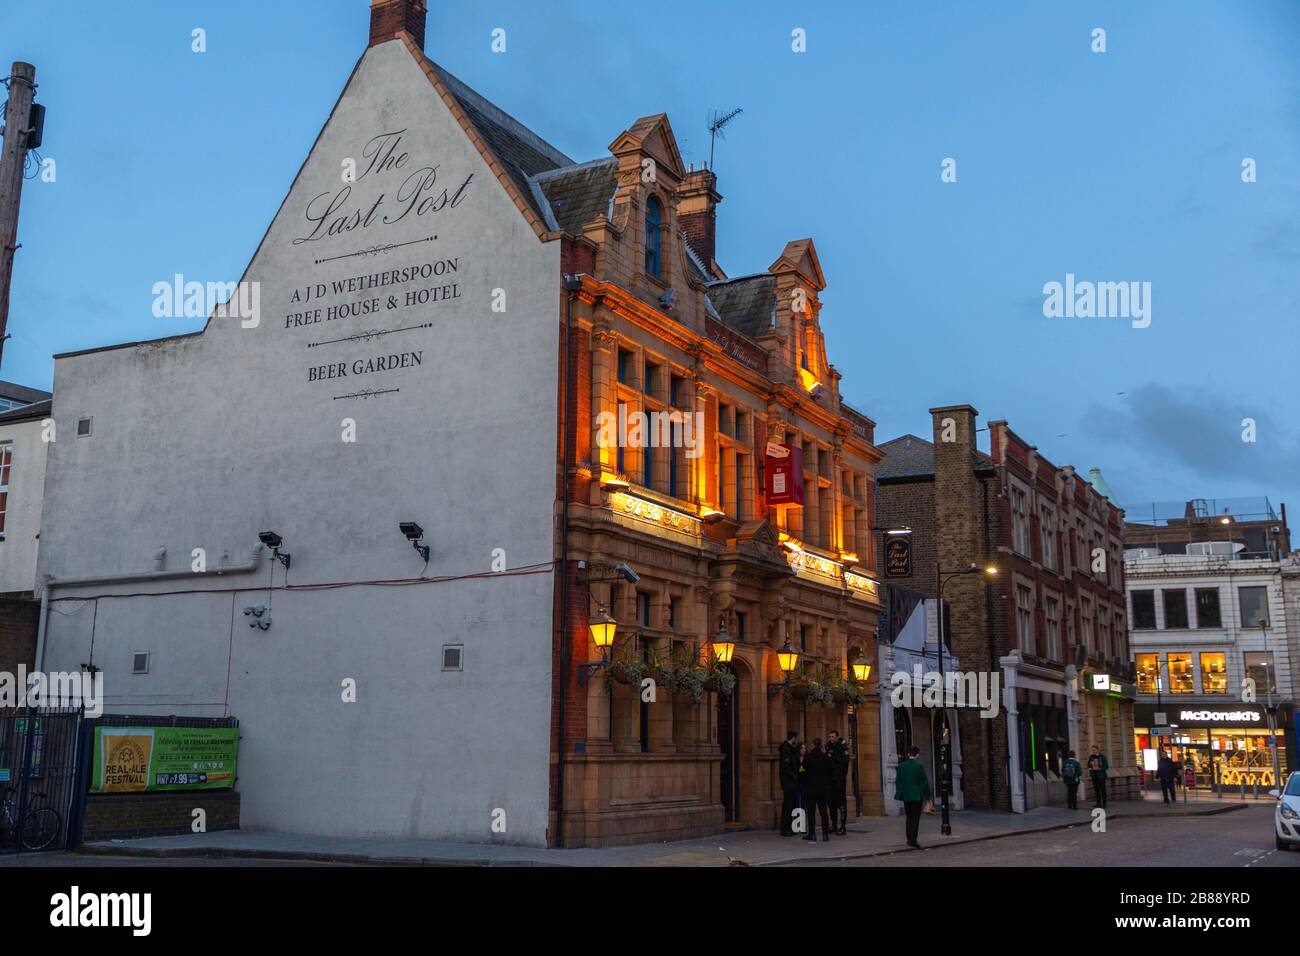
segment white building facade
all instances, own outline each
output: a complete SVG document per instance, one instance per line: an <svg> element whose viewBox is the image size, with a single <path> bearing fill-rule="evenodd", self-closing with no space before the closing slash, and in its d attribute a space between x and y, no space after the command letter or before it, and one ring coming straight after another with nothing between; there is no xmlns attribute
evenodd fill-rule
<svg viewBox="0 0 1300 956"><path fill-rule="evenodd" d="M1166 746L1198 789L1239 791L1276 786L1270 737L1275 739L1282 778L1296 766L1293 710L1295 619L1285 612L1282 560L1240 556L1245 546L1228 542L1188 543L1187 554L1159 554L1155 548L1130 548L1125 559L1131 642L1138 678L1134 747L1150 772L1154 751Z"/></svg>
<svg viewBox="0 0 1300 956"><path fill-rule="evenodd" d="M50 403L49 398L0 413L0 594L32 594L35 590L37 560L48 445L53 434L50 426Z"/></svg>
<svg viewBox="0 0 1300 956"><path fill-rule="evenodd" d="M243 276L238 308L214 313L201 332L56 357L54 418L39 573L44 600L37 665L48 670L102 669L108 713L238 717L241 728L238 776L243 828L545 845L548 839L560 302L560 243L542 235L472 121L505 131L554 164L569 162L425 59L417 42L405 35L371 40ZM421 526L426 559L398 527L403 521ZM268 531L282 539L274 555L259 538Z"/></svg>

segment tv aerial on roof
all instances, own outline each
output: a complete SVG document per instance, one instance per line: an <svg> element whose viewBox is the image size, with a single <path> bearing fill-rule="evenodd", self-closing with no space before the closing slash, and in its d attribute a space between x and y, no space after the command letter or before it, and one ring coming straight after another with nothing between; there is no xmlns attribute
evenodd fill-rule
<svg viewBox="0 0 1300 956"><path fill-rule="evenodd" d="M708 129L711 135L709 168L714 169L714 151L717 138L725 138L724 127L744 112L742 108L736 108L729 111L709 110Z"/></svg>

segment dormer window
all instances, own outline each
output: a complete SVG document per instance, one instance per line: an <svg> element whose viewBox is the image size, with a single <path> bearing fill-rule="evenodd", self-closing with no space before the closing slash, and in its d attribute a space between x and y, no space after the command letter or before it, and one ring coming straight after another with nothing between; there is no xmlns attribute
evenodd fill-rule
<svg viewBox="0 0 1300 956"><path fill-rule="evenodd" d="M652 195L647 202L645 218L645 270L648 274L658 278L662 276L660 227L662 219L662 206L657 197Z"/></svg>

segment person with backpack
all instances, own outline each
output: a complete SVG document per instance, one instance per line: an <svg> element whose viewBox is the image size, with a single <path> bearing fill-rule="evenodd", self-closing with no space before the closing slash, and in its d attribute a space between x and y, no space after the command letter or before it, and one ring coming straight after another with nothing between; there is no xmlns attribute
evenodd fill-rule
<svg viewBox="0 0 1300 956"><path fill-rule="evenodd" d="M1087 760L1087 765L1090 772L1090 782L1093 790L1094 806L1104 808L1107 802L1106 782L1108 767L1108 762L1099 745L1093 744L1092 753Z"/></svg>
<svg viewBox="0 0 1300 956"><path fill-rule="evenodd" d="M1075 750L1069 750L1067 758L1061 763L1061 775L1067 790L1067 804L1069 809L1078 810L1077 796L1082 774L1082 766L1076 758Z"/></svg>

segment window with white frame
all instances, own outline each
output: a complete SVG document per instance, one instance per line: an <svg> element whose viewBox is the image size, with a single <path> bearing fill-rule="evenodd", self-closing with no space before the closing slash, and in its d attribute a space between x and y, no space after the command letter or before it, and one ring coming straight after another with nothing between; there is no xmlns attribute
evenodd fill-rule
<svg viewBox="0 0 1300 956"><path fill-rule="evenodd" d="M1010 491L1010 497L1012 516L1012 542L1014 550L1027 557L1031 555L1030 542L1030 526L1028 506L1028 492L1021 488L1011 484Z"/></svg>
<svg viewBox="0 0 1300 956"><path fill-rule="evenodd" d="M1060 600L1048 596L1044 602L1047 637L1047 652L1050 659L1058 661L1062 660Z"/></svg>
<svg viewBox="0 0 1300 956"><path fill-rule="evenodd" d="M1015 592L1017 632L1018 642L1021 650L1027 653L1035 653L1035 645L1033 629L1033 602L1031 589L1027 586L1017 585Z"/></svg>
<svg viewBox="0 0 1300 956"><path fill-rule="evenodd" d="M12 443L0 444L0 540L3 540L7 510L7 498L12 460Z"/></svg>
<svg viewBox="0 0 1300 956"><path fill-rule="evenodd" d="M1056 514L1052 509L1044 507L1040 514L1041 530L1042 564L1048 569L1055 570L1057 566L1057 527Z"/></svg>

